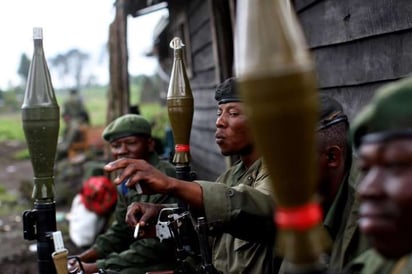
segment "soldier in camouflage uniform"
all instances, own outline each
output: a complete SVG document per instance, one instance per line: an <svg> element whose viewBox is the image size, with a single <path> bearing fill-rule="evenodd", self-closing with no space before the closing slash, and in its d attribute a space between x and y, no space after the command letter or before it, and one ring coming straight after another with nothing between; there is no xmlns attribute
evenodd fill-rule
<svg viewBox="0 0 412 274"><path fill-rule="evenodd" d="M351 133L355 147L359 155L359 166L362 176L358 189L360 198L359 223L360 228L370 241L373 247L357 258L348 266L346 273L357 274L403 274L412 273L412 189L411 185L412 179L412 77L385 86L378 90L371 102L359 114L354 121Z"/></svg>
<svg viewBox="0 0 412 274"><path fill-rule="evenodd" d="M138 194L136 190L127 188L124 182L118 186L118 199L115 211L115 221L104 235L99 235L94 245L79 256L82 261L87 274L96 272L100 269L114 271L125 274L129 273L138 274L143 274L150 270L161 270L173 268L176 263L174 244L170 241L163 241L162 243L157 239L134 239L133 234L133 229L129 227L125 221L125 217L128 205L134 202L169 203L175 203L176 199L162 194L148 195ZM105 140L110 143L111 153L115 159L123 158L138 159L143 159L157 168L161 172L169 176L175 177L175 168L168 162L159 160L159 157L154 150L154 143L151 137L151 127L148 121L140 115L132 114L127 114L116 119L105 128L102 135Z"/></svg>
<svg viewBox="0 0 412 274"><path fill-rule="evenodd" d="M236 91L234 79L230 78L223 83L217 88L215 98L218 103L215 138L222 154L226 156L239 155L241 160L226 171L214 182L199 181L187 182L168 177L158 171L145 161L127 160L121 160L108 164L105 168L110 172L122 167L128 166L128 172L121 177L133 175L129 184L134 186L138 181L144 190L150 189L155 192L171 194L181 199L189 205L193 215L197 216L201 215L206 216L213 242L212 249L212 261L217 270L226 273L273 273L273 265L274 227L272 219L274 203L271 195L272 191L267 170L255 148L248 125L248 120L242 103ZM134 216L137 213L144 213L140 204L136 204L127 211L133 226L138 221ZM147 216L143 215L139 221L144 222Z"/></svg>

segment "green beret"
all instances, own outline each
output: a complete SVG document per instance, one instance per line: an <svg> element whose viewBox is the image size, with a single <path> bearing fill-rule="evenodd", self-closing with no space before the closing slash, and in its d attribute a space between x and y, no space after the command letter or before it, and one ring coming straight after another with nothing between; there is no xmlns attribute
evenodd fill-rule
<svg viewBox="0 0 412 274"><path fill-rule="evenodd" d="M327 128L338 123L344 122L348 124L348 116L344 113L342 105L338 101L333 98L329 96L324 94L319 94L320 113L318 123L318 130L322 130Z"/></svg>
<svg viewBox="0 0 412 274"><path fill-rule="evenodd" d="M412 78L407 78L383 86L377 90L374 96L369 104L363 108L355 118L352 124L351 135L355 148L358 148L361 143L365 141L382 142L392 138L407 137L412 137Z"/></svg>
<svg viewBox="0 0 412 274"><path fill-rule="evenodd" d="M102 134L103 139L109 142L111 142L119 138L130 136L139 135L144 135L151 136L151 125L143 116L135 114L126 114L116 119L109 124L104 130Z"/></svg>
<svg viewBox="0 0 412 274"><path fill-rule="evenodd" d="M241 99L238 93L236 83L235 77L234 77L226 79L223 83L219 84L215 92L215 100L218 101L218 104L223 104L231 102L237 102L241 101Z"/></svg>

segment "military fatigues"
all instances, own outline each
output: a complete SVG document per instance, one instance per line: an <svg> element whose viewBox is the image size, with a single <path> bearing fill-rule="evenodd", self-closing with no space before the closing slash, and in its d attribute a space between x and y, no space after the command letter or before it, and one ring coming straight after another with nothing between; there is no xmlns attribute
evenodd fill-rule
<svg viewBox="0 0 412 274"><path fill-rule="evenodd" d="M408 274L412 273L412 255L408 255L398 260L390 260L386 259L381 256L375 251L372 249L368 249L370 250L365 251L362 255L357 258L349 265L344 273L347 274Z"/></svg>
<svg viewBox="0 0 412 274"><path fill-rule="evenodd" d="M102 259L97 260L97 266L101 269L117 271L124 274L131 273L135 274L144 273L148 271L174 269L176 265L175 248L172 242L165 241L161 243L158 239L133 239L133 231L125 222L125 218L128 205L133 202L168 203L175 203L176 199L165 195L155 194L157 195L139 195L135 190L129 189L125 196L123 193L125 188L119 185L119 191L118 200L115 211L115 221L105 234L98 236L95 244L92 248L96 250L98 254ZM175 171L173 166L167 162L163 161L159 161L157 153L152 153L149 163L169 176L175 177Z"/></svg>
<svg viewBox="0 0 412 274"><path fill-rule="evenodd" d="M351 130L351 134L352 142L357 150L364 143L383 143L400 138L411 138L412 119L411 104L412 78L409 77L383 86L377 90L370 103L361 110L355 118ZM407 254L403 257L396 260L390 260L383 257L375 250L371 248L355 259L347 266L344 272L346 274L407 274L412 273L412 253ZM391 184L391 181L387 181L386 184ZM379 203L378 199L375 203ZM372 164L371 168L375 167Z"/></svg>
<svg viewBox="0 0 412 274"><path fill-rule="evenodd" d="M349 262L369 247L364 236L360 234L357 224L359 204L359 200L355 192L355 188L358 178L358 174L355 164L352 164L351 171L345 178L343 183L342 183L335 199L327 213L324 220L324 225L328 231L332 239L333 243L328 264L328 269L332 271L341 271L345 266Z"/></svg>
<svg viewBox="0 0 412 274"><path fill-rule="evenodd" d="M198 181L202 188L204 205L206 216L210 229L214 234L212 252L213 263L216 268L224 273L272 273L274 234L274 230L272 218L274 205L271 195L271 188L267 170L259 159L247 170L241 161L219 177L216 183Z"/></svg>
<svg viewBox="0 0 412 274"><path fill-rule="evenodd" d="M358 173L355 164L352 165L350 174L346 175L330 208L325 215L324 222L324 226L330 236L333 243L330 251L326 258L322 258L326 268L332 273L339 273L349 262L368 248L368 244L364 236L360 234L357 224L359 201L355 191L355 186L357 182ZM285 264L283 263L279 272L280 273L285 273Z"/></svg>

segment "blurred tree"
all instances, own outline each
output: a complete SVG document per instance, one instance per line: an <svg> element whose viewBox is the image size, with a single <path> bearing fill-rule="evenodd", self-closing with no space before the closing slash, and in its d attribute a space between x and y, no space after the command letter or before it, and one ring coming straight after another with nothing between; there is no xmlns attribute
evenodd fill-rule
<svg viewBox="0 0 412 274"><path fill-rule="evenodd" d="M20 58L20 62L18 70L18 75L21 77L23 85L25 85L28 75L30 66L30 62L31 62L27 55L24 53L22 53Z"/></svg>
<svg viewBox="0 0 412 274"><path fill-rule="evenodd" d="M51 64L58 72L60 80L68 86L69 85L66 80L68 78L70 85L76 89L80 89L90 78L83 75L83 70L86 64L90 57L89 54L82 52L77 49L72 49L63 54L58 54L50 60Z"/></svg>

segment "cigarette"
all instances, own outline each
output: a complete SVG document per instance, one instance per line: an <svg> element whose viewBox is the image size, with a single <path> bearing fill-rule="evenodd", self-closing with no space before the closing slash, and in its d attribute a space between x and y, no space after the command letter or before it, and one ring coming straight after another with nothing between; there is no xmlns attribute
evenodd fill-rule
<svg viewBox="0 0 412 274"><path fill-rule="evenodd" d="M143 191L139 183L138 182L135 186L135 188L137 192L137 194L143 194Z"/></svg>
<svg viewBox="0 0 412 274"><path fill-rule="evenodd" d="M139 223L137 223L134 230L134 238L137 238L139 235L139 227L140 227Z"/></svg>

